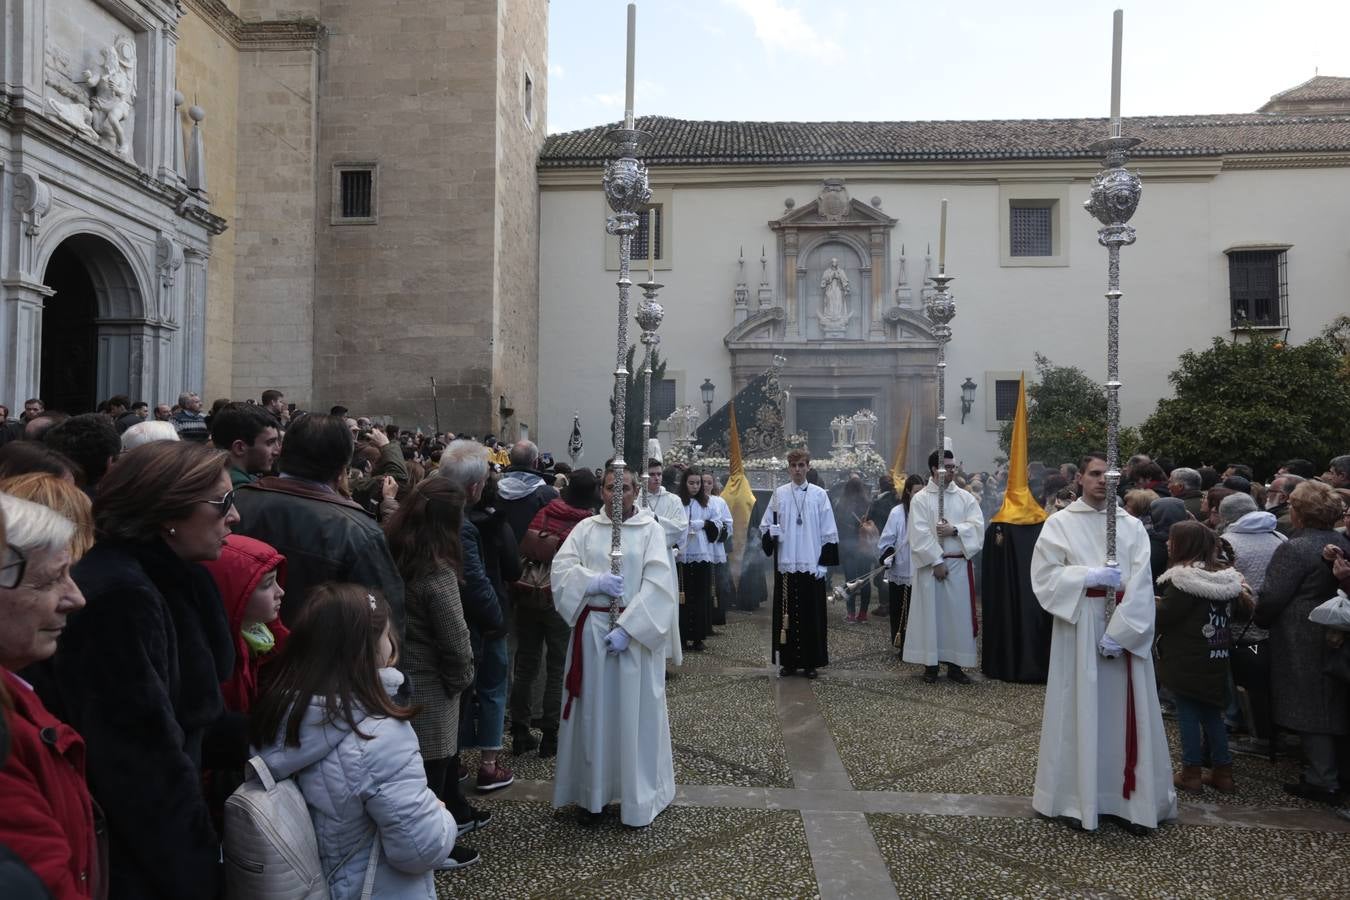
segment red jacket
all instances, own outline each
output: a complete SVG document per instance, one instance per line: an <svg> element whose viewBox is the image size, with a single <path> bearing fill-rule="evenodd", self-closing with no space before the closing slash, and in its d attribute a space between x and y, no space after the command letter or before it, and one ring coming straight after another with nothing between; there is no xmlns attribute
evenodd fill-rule
<svg viewBox="0 0 1350 900"><path fill-rule="evenodd" d="M555 498L537 512L529 524L528 529L545 530L557 534L564 541L577 523L593 515L593 511L571 506L560 498Z"/></svg>
<svg viewBox="0 0 1350 900"><path fill-rule="evenodd" d="M276 657L290 634L280 617L267 625L276 640L275 648L265 656L258 658L242 637L243 615L251 594L269 571L276 570L278 583L285 587L285 557L268 544L242 535L232 534L227 537L219 559L202 563L212 576L218 587L236 650L235 672L221 686L226 709L234 712L247 713L258 696L258 673L261 665Z"/></svg>
<svg viewBox="0 0 1350 900"><path fill-rule="evenodd" d="M91 797L85 782L85 744L77 731L53 717L30 687L7 670L0 667L0 677L15 709L3 712L11 737L10 755L0 772L0 843L9 847L38 875L56 900L92 897L98 877L95 822Z"/></svg>

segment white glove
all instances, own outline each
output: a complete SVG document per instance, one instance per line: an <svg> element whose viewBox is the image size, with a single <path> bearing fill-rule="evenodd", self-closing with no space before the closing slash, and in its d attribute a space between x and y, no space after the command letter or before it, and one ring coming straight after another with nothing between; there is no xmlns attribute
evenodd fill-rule
<svg viewBox="0 0 1350 900"><path fill-rule="evenodd" d="M621 627L616 627L605 636L605 641L609 653L616 654L624 652L628 647L630 638L627 632Z"/></svg>
<svg viewBox="0 0 1350 900"><path fill-rule="evenodd" d="M776 523L770 523L768 527L770 536L774 538L781 538L782 534L782 526Z"/></svg>
<svg viewBox="0 0 1350 900"><path fill-rule="evenodd" d="M699 519L691 519L689 521L689 528L691 532L701 531L705 520Z"/></svg>
<svg viewBox="0 0 1350 900"><path fill-rule="evenodd" d="M622 598L624 594L624 583L622 575L610 573L603 573L592 578L585 592L587 594L603 594L618 598Z"/></svg>
<svg viewBox="0 0 1350 900"><path fill-rule="evenodd" d="M1126 651L1112 638L1108 635L1103 635L1098 647L1099 653L1106 658L1114 658L1118 657Z"/></svg>
<svg viewBox="0 0 1350 900"><path fill-rule="evenodd" d="M1121 573L1118 567L1098 567L1089 569L1085 581L1085 587L1092 588L1102 588L1119 589L1121 582Z"/></svg>

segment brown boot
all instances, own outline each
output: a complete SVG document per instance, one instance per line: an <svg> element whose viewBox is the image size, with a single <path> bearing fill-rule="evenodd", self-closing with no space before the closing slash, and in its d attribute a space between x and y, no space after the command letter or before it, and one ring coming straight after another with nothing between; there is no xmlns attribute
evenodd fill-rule
<svg viewBox="0 0 1350 900"><path fill-rule="evenodd" d="M1183 766L1181 772L1174 775L1174 785L1177 789L1191 793L1202 793L1202 769L1198 766Z"/></svg>
<svg viewBox="0 0 1350 900"><path fill-rule="evenodd" d="M1202 783L1223 794L1235 794L1236 790L1232 775L1232 764L1214 766L1209 772L1204 774L1202 778Z"/></svg>

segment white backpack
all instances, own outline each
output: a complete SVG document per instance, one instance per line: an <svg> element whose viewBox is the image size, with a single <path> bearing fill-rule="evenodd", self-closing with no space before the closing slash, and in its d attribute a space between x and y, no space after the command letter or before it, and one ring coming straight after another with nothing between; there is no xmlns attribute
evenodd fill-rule
<svg viewBox="0 0 1350 900"><path fill-rule="evenodd" d="M299 787L289 778L276 781L260 755L249 759L249 766L257 779L247 776L244 783L226 800L224 811L224 853L227 900L328 900L330 893L320 862L316 836L308 807ZM382 842L376 828L367 865L361 898L370 900Z"/></svg>

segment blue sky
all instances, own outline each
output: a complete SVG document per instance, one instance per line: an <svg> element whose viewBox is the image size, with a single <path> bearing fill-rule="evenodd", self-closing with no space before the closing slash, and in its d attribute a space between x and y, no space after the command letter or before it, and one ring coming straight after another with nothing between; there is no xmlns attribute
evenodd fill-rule
<svg viewBox="0 0 1350 900"><path fill-rule="evenodd" d="M1272 94L1320 74L1350 76L1350 0L1023 0L966 0L959 2L896 0L646 0L638 4L636 104L638 115L656 114L695 119L770 120L868 120L977 119L1105 116L1109 108L1111 10L1125 9L1122 106L1124 115L1252 112ZM622 117L626 0L550 0L548 129L555 133L615 121Z"/></svg>

